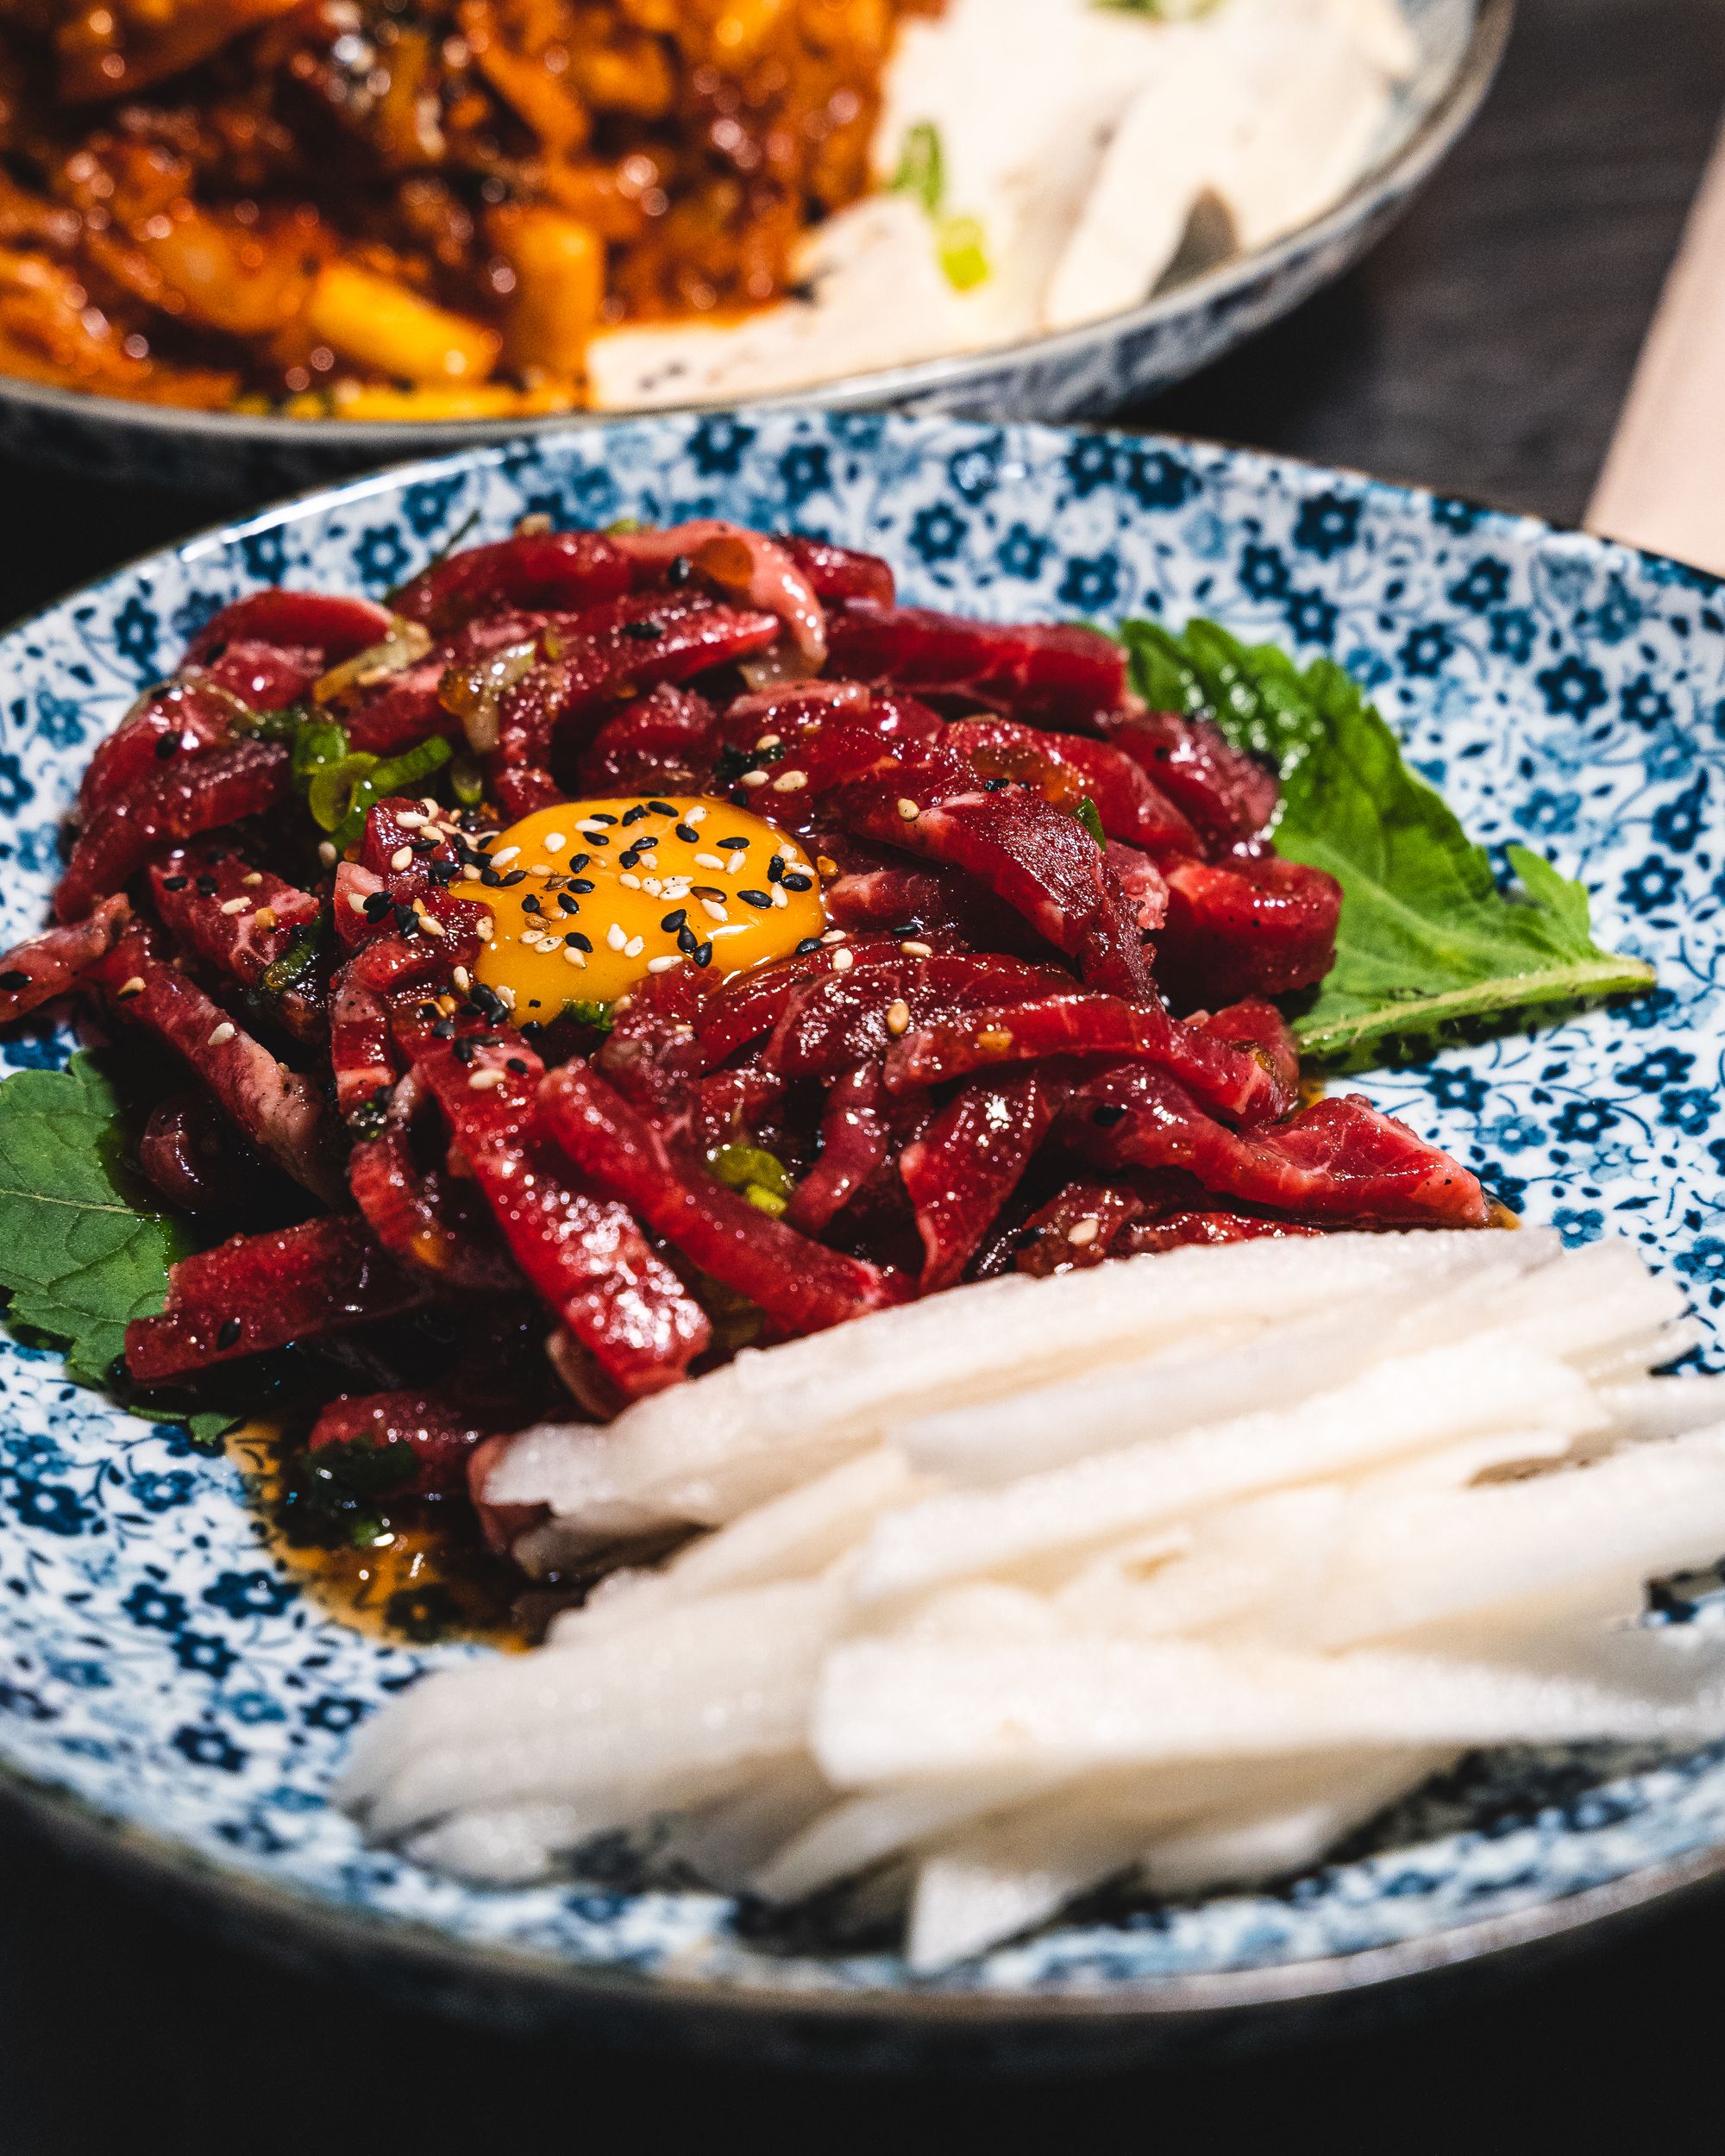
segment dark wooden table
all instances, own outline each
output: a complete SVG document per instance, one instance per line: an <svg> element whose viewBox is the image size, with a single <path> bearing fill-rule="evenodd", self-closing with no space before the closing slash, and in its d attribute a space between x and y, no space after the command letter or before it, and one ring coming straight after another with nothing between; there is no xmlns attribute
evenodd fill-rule
<svg viewBox="0 0 1725 2156"><path fill-rule="evenodd" d="M685 2145L730 2129L771 2149L866 2137L895 2151L1092 2146L1103 2134L1185 2148L1270 2145L1303 2132L1345 2150L1584 2150L1716 2114L1724 1907L1687 1908L1507 1994L1419 2011L1393 2030L1243 2062L1039 2087L856 2084L602 2056L576 2045L468 2032L258 1961L66 1862L25 1828L0 1819L0 2156L76 2156L116 2148L146 2156L479 2151L492 2146ZM1505 73L1475 130L1398 232L1352 277L1207 375L1129 417L1129 423L1220 436L1363 467L1572 522L1580 516L1725 98L1725 0L1527 0ZM11 558L2 610L8 616L204 520L196 503L91 489L0 464Z"/></svg>

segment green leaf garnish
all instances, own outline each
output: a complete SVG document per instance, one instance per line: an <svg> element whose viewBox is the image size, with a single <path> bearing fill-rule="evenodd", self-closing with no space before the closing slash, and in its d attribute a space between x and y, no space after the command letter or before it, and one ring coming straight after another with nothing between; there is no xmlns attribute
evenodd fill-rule
<svg viewBox="0 0 1725 2156"><path fill-rule="evenodd" d="M140 1202L123 1178L119 1102L110 1081L89 1056L79 1053L64 1071L19 1070L0 1084L0 1285L11 1292L9 1321L65 1342L67 1373L79 1382L102 1386L123 1346L128 1321L160 1312L166 1300L168 1267L194 1246L179 1223Z"/></svg>
<svg viewBox="0 0 1725 2156"><path fill-rule="evenodd" d="M1151 622L1123 624L1137 690L1153 708L1210 715L1233 745L1263 758L1281 772L1282 803L1273 837L1281 854L1334 874L1345 892L1335 968L1294 1025L1303 1051L1319 1060L1356 1064L1391 1051L1416 1052L1478 1028L1652 987L1653 970L1640 961L1605 951L1591 940L1586 891L1521 845L1506 849L1520 889L1500 889L1485 850L1471 841L1440 796L1408 767L1394 733L1350 675L1326 659L1302 669L1275 647L1248 648L1212 623L1195 620L1179 637Z"/></svg>

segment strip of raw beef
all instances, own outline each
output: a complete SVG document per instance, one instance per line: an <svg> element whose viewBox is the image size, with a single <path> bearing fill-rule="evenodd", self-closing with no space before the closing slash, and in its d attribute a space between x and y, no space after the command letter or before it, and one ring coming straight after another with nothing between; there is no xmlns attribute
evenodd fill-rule
<svg viewBox="0 0 1725 2156"><path fill-rule="evenodd" d="M71 989L109 950L130 918L131 908L123 894L116 894L101 902L85 919L46 930L0 957L0 1024L9 1023Z"/></svg>
<svg viewBox="0 0 1725 2156"><path fill-rule="evenodd" d="M135 1320L127 1327L125 1357L131 1377L144 1385L166 1383L220 1363L366 1324L415 1308L436 1292L424 1275L408 1273L384 1251L356 1218L328 1216L261 1235L240 1236L179 1262L170 1271L166 1307L162 1315Z"/></svg>
<svg viewBox="0 0 1725 2156"><path fill-rule="evenodd" d="M248 741L167 763L122 793L108 797L93 811L80 833L55 897L56 915L64 922L81 918L103 898L120 889L160 846L186 840L279 806L288 798L290 752L284 743Z"/></svg>
<svg viewBox="0 0 1725 2156"><path fill-rule="evenodd" d="M1069 1090L1070 1083L1033 1069L966 1081L922 1137L906 1148L900 1158L900 1175L913 1202L925 1256L919 1289L924 1295L955 1283L1012 1194Z"/></svg>
<svg viewBox="0 0 1725 2156"><path fill-rule="evenodd" d="M593 1069L577 1062L563 1066L546 1081L540 1097L548 1129L586 1176L630 1209L705 1273L747 1296L788 1333L817 1332L903 1299L901 1286L875 1267L817 1244L713 1179L696 1160L674 1157L664 1138Z"/></svg>
<svg viewBox="0 0 1725 2156"><path fill-rule="evenodd" d="M1101 720L1101 729L1108 743L1138 762L1156 786L1206 838L1211 851L1226 852L1264 833L1275 814L1279 797L1278 780L1265 767L1233 748L1210 721L1165 712L1116 712Z"/></svg>
<svg viewBox="0 0 1725 2156"><path fill-rule="evenodd" d="M1316 985L1333 968L1343 893L1337 881L1320 869L1269 856L1213 864L1185 860L1167 867L1168 910L1158 946L1158 971L1176 1002L1230 1002L1246 997L1283 995Z"/></svg>
<svg viewBox="0 0 1725 2156"><path fill-rule="evenodd" d="M809 674L819 671L826 655L825 612L807 570L783 544L768 536L723 520L707 519L675 526L618 535L614 543L634 561L637 570L656 580L674 572L673 564L687 562L689 570L737 604L775 616L785 626Z"/></svg>
<svg viewBox="0 0 1725 2156"><path fill-rule="evenodd" d="M828 617L828 670L834 677L879 681L916 693L961 699L1024 721L1065 730L1091 730L1128 701L1126 653L1113 640L1085 627L1065 624L994 624L923 609L854 605L831 609Z"/></svg>
<svg viewBox="0 0 1725 2156"><path fill-rule="evenodd" d="M398 616L421 623L440 636L447 636L475 617L505 610L572 611L621 595L630 585L631 566L607 536L595 532L528 531L448 555L415 577L394 594L392 606Z"/></svg>
<svg viewBox="0 0 1725 2156"><path fill-rule="evenodd" d="M287 959L319 921L320 901L266 869L258 868L220 842L212 841L175 850L151 866L151 888L159 914L180 946L249 988L262 990L268 969ZM320 1041L328 1031L320 982L315 970L308 968L271 999L276 1018L296 1039Z"/></svg>

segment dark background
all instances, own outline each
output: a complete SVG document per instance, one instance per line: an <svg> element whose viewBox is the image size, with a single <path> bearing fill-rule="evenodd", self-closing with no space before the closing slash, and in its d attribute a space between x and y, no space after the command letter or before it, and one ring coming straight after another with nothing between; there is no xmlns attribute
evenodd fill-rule
<svg viewBox="0 0 1725 2156"><path fill-rule="evenodd" d="M1725 1990L1720 1980L1725 1906L1703 1900L1506 1992L1424 2006L1393 2029L1235 2062L1024 2086L850 2082L605 2055L578 2041L477 2034L381 2004L373 1992L282 1972L64 1859L20 1823L0 1816L0 2156L86 2156L86 2152L436 2152L600 2143L659 2149L727 2131L775 2149L862 2139L900 2151L1090 2145L1103 2134L1187 2150L1275 2146L1299 2135L1344 2150L1556 2151L1641 2143L1690 2121L1716 2138ZM1526 0L1506 69L1480 122L1403 224L1364 266L1279 328L1126 423L1213 436L1364 468L1571 523L1580 518L1725 100L1725 0ZM0 463L11 560L0 610L7 617L206 520L196 501L136 497Z"/></svg>

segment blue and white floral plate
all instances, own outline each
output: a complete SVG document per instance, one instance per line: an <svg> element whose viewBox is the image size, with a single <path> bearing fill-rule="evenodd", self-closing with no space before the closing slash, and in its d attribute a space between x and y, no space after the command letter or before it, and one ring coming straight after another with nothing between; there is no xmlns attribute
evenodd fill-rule
<svg viewBox="0 0 1725 2156"><path fill-rule="evenodd" d="M1352 476L1174 441L901 419L778 413L673 419L535 438L371 477L265 513L124 570L0 639L0 930L9 941L41 920L55 869L57 828L91 747L220 604L266 581L382 592L475 517L483 537L533 511L577 525L717 515L822 535L888 555L909 599L1000 617L1211 614L1246 635L1335 656L1370 685L1425 770L1484 839L1530 843L1588 882L1602 940L1653 962L1662 985L1640 1001L1363 1081L1371 1096L1479 1168L1510 1206L1576 1239L1627 1232L1690 1287L1716 1358L1725 1280L1722 799L1725 799L1725 607L1715 580L1609 544ZM53 1355L0 1340L0 1772L66 1825L209 1898L254 1938L373 1956L471 2005L574 2006L737 2045L830 2039L851 2059L933 2042L1144 2044L1171 2028L1331 1996L1559 1933L1725 1868L1725 1745L1690 1758L1501 1756L1469 1764L1327 1868L1270 1893L1098 1910L932 1981L914 1981L894 1956L765 1937L723 1898L618 1882L474 1892L365 1846L327 1796L354 1727L428 1664L480 1650L385 1645L344 1625L271 1559L233 1468L66 1383ZM3 1044L10 1065L60 1062L67 1041L46 1033Z"/></svg>

